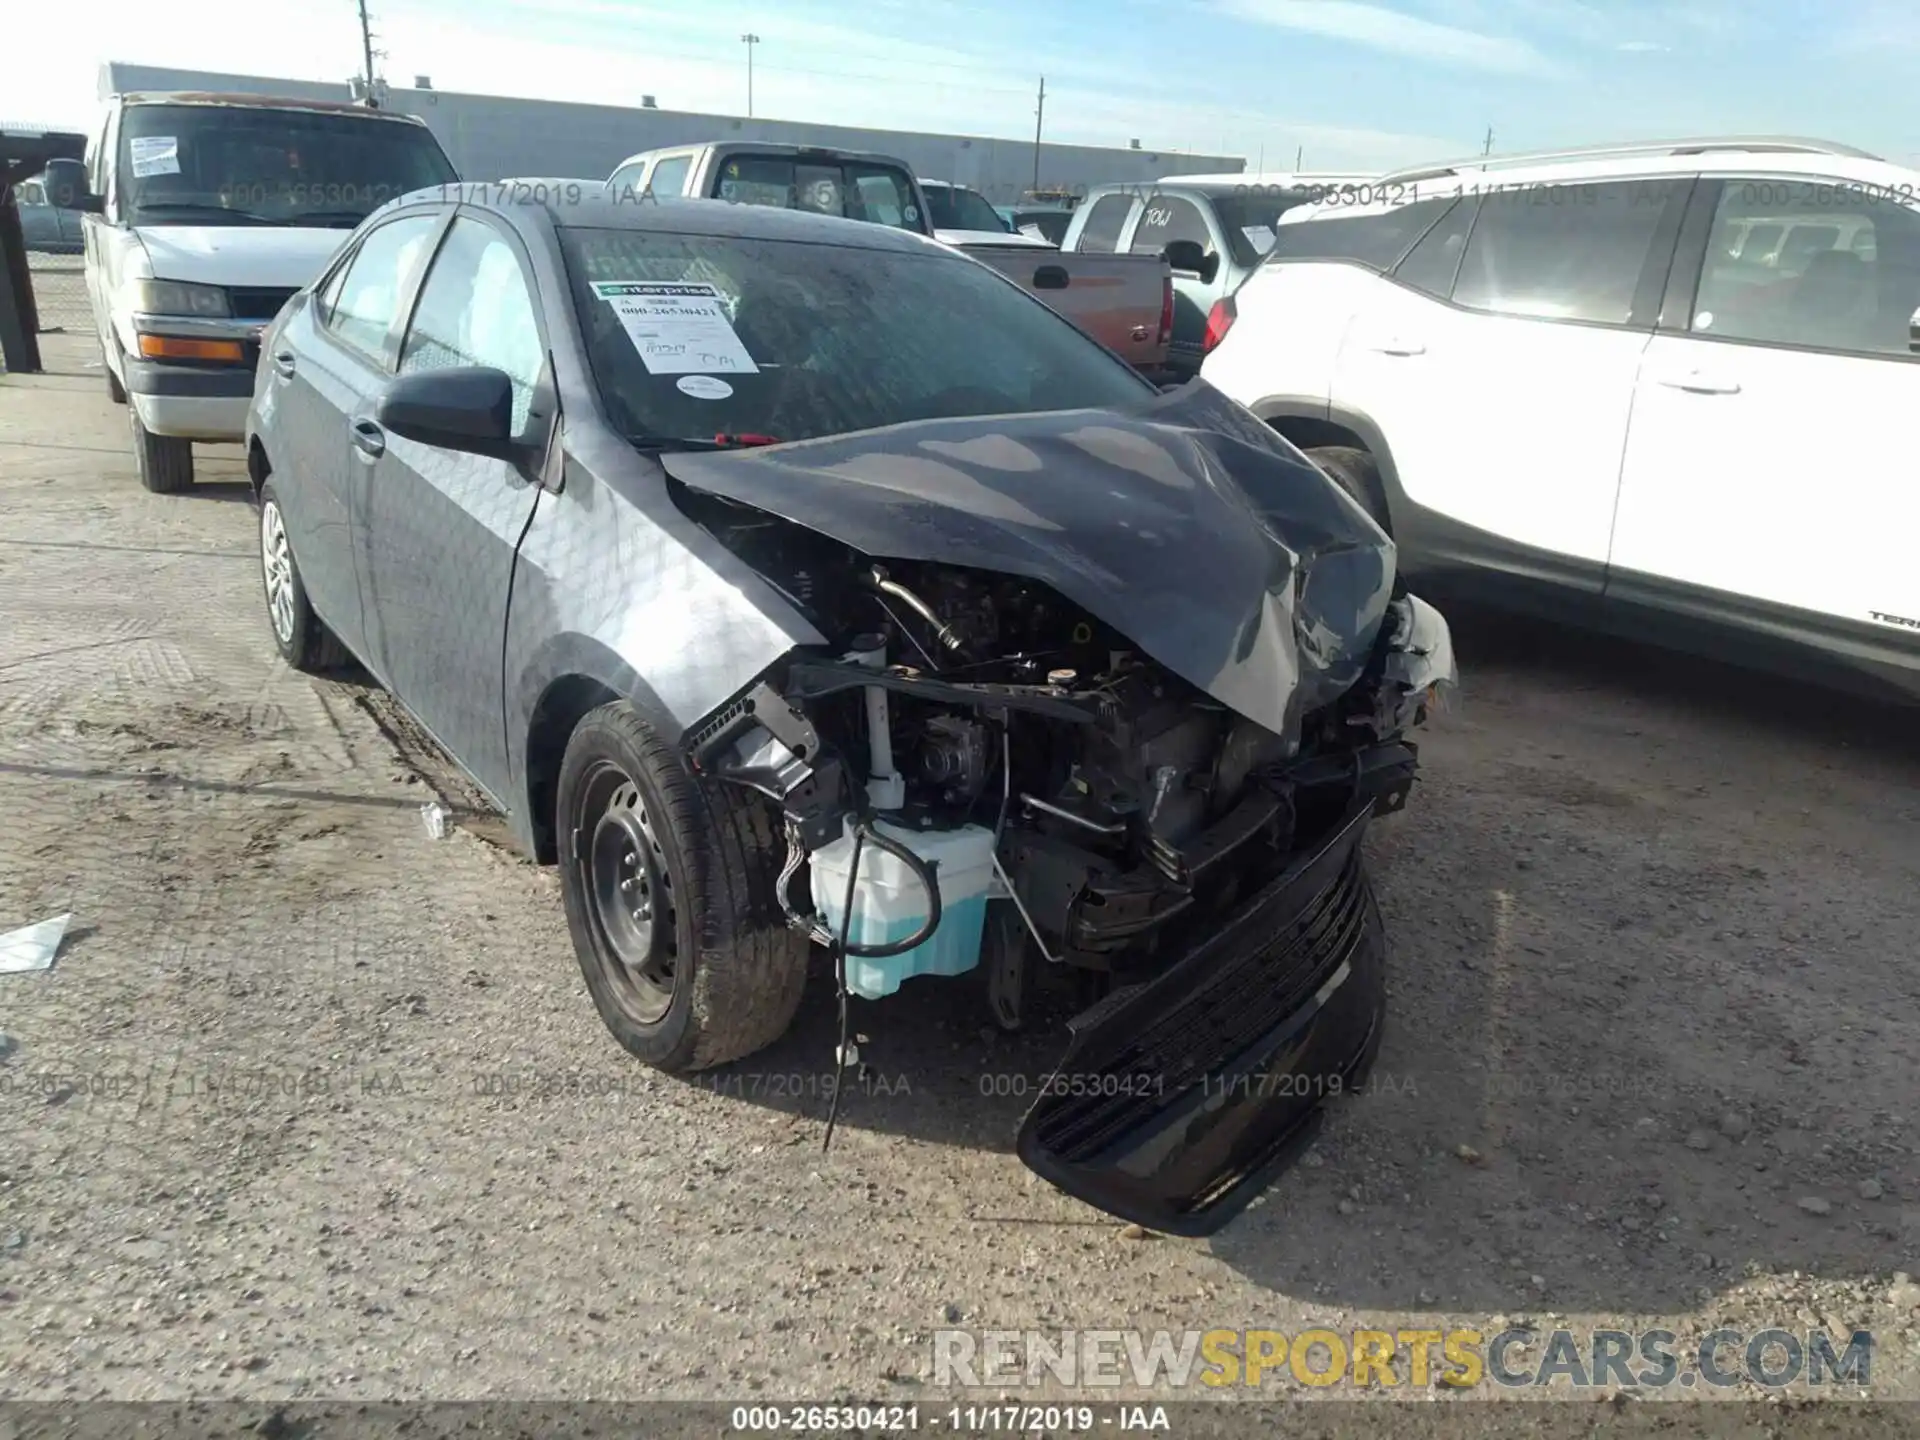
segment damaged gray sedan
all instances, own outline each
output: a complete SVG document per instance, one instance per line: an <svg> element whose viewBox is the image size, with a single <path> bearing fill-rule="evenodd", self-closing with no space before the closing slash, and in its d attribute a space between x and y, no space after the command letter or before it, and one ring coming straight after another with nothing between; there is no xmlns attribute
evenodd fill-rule
<svg viewBox="0 0 1920 1440"><path fill-rule="evenodd" d="M799 1005L812 946L826 949L845 995L881 999L905 983L974 985L1008 1028L1050 990L1076 1005L1064 1054L1017 1139L1022 1160L1070 1194L1164 1232L1206 1234L1228 1221L1310 1140L1322 1101L1363 1076L1382 1033L1385 943L1359 846L1371 817L1404 805L1417 765L1410 736L1454 672L1445 620L1397 582L1393 545L1355 504L1267 427L1199 381L1165 394L994 271L920 237L854 222L716 202L625 203L564 182L536 196L477 187L414 194L377 212L267 332L249 432L268 616L280 652L301 669L359 659L500 805L530 853L561 868L568 920L588 991L610 1031L639 1059L679 1072L735 1061L781 1036Z"/></svg>

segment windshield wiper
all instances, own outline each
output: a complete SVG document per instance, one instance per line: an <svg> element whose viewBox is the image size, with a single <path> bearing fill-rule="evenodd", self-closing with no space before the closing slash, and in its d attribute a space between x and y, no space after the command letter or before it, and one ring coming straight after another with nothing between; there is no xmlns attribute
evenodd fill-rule
<svg viewBox="0 0 1920 1440"><path fill-rule="evenodd" d="M199 202L156 202L136 201L134 207L139 213L178 213L210 216L238 224L274 226L281 225L284 221L252 212Z"/></svg>
<svg viewBox="0 0 1920 1440"><path fill-rule="evenodd" d="M702 452L761 447L785 443L778 437L754 433L722 434L707 438L639 435L628 437L629 443L642 450L685 452Z"/></svg>

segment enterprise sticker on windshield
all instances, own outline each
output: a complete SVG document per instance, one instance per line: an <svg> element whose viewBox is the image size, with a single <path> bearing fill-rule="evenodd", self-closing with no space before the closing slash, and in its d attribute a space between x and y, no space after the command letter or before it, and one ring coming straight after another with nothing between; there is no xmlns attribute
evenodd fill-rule
<svg viewBox="0 0 1920 1440"><path fill-rule="evenodd" d="M132 174L135 178L181 173L176 136L136 136L129 139Z"/></svg>
<svg viewBox="0 0 1920 1440"><path fill-rule="evenodd" d="M614 310L649 374L664 375L727 373L758 374L757 367L737 336L724 310L718 290L713 285L630 282L593 282L594 293Z"/></svg>
<svg viewBox="0 0 1920 1440"><path fill-rule="evenodd" d="M724 399L733 396L733 387L725 381L716 377L702 374L688 374L681 377L676 383L676 389L691 397L712 400Z"/></svg>

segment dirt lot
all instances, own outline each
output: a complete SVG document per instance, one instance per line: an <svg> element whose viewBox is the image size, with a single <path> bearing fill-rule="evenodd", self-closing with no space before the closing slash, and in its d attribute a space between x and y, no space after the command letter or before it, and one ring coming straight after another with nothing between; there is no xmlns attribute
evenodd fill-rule
<svg viewBox="0 0 1920 1440"><path fill-rule="evenodd" d="M1874 1329L1873 1395L1919 1397L1920 1222L1920 759L1911 718L1698 662L1455 615L1466 684L1424 743L1425 781L1370 843L1394 950L1392 1024L1372 1093L1336 1106L1324 1143L1256 1208L1208 1243L1133 1235L1031 1178L1010 1151L1023 1100L980 1093L1044 1071L1054 1040L989 1041L969 991L940 983L855 1014L880 1080L848 1101L831 1153L820 1151L832 1004L824 985L776 1052L698 1084L663 1079L625 1060L593 1015L567 942L555 880L464 827L435 842L417 812L444 780L368 688L303 679L276 661L259 600L252 514L237 457L204 456L198 492L164 499L137 488L119 419L80 341L47 337L57 375L0 384L0 930L71 910L72 930L52 972L0 977L0 1390L13 1397L926 1397L933 1328L1572 1325Z"/></svg>

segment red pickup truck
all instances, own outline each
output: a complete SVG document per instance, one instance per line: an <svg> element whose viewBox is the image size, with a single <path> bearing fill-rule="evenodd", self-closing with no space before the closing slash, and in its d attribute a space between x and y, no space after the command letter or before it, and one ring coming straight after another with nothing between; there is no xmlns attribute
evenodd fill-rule
<svg viewBox="0 0 1920 1440"><path fill-rule="evenodd" d="M1160 256L1120 254L1096 255L1067 253L1047 247L969 243L959 246L967 255L1000 271L1149 376L1161 378L1166 369L1174 321L1172 277L1169 265Z"/></svg>

